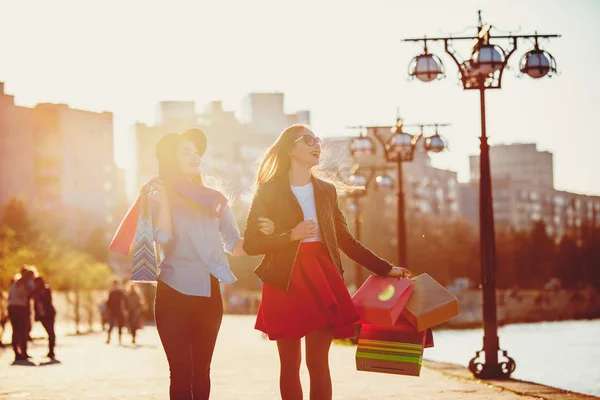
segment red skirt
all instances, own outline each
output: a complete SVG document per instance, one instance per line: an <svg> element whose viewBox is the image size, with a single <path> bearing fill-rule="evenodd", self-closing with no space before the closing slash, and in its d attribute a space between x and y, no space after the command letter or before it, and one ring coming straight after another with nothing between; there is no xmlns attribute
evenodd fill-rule
<svg viewBox="0 0 600 400"><path fill-rule="evenodd" d="M270 340L287 339L299 339L313 331L331 327L335 338L346 338L354 336L355 332L354 323L358 321L359 317L341 275L330 259L328 252L324 244L320 242L306 242L301 243L292 273L288 292L281 290L268 284L263 284L262 293L262 299L259 308L255 328L267 334Z"/></svg>

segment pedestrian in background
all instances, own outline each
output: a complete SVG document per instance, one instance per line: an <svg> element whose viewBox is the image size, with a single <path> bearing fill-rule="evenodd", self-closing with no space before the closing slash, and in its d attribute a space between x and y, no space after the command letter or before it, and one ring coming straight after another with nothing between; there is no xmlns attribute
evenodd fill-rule
<svg viewBox="0 0 600 400"><path fill-rule="evenodd" d="M35 273L30 269L23 267L20 274L16 275L10 288L8 299L8 313L12 328L12 346L15 356L15 361L23 361L30 358L27 352L27 345L31 323L30 318L30 309L31 305L30 300L32 294L34 290L34 283Z"/></svg>
<svg viewBox="0 0 600 400"><path fill-rule="evenodd" d="M136 333L141 327L143 320L143 314L145 306L145 301L137 286L133 283L129 282L126 288L126 292L125 296L126 298L127 316L128 328L132 338L132 344L136 344Z"/></svg>
<svg viewBox="0 0 600 400"><path fill-rule="evenodd" d="M56 339L55 330L55 323L56 311L52 299L52 293L50 288L42 277L37 277L34 279L35 289L33 293L34 307L34 312L35 320L41 322L48 335L49 347L48 358L55 359L55 351L54 353Z"/></svg>
<svg viewBox="0 0 600 400"><path fill-rule="evenodd" d="M125 294L121 288L118 279L113 279L112 287L109 293L106 307L109 323L109 328L107 332L107 338L106 343L109 344L111 340L111 335L113 328L117 327L118 331L118 340L120 345L122 342L122 329L125 324L125 315L126 305Z"/></svg>
<svg viewBox="0 0 600 400"><path fill-rule="evenodd" d="M6 325L9 319L8 317L7 302L7 296L4 291L0 291L0 348L4 348L3 339Z"/></svg>

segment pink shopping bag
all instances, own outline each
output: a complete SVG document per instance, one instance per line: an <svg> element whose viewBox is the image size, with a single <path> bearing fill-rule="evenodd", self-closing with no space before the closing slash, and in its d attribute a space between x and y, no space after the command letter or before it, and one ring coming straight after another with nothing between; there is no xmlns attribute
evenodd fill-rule
<svg viewBox="0 0 600 400"><path fill-rule="evenodd" d="M360 323L386 327L390 327L395 324L402 312L411 294L413 286L413 282L409 279L400 279L388 277L374 276L370 276L366 281L353 296L353 301L360 317Z"/></svg>

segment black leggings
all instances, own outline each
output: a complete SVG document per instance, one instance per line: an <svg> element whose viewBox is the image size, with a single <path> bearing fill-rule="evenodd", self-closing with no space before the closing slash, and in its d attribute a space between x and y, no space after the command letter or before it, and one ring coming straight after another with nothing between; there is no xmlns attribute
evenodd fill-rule
<svg viewBox="0 0 600 400"><path fill-rule="evenodd" d="M27 355L27 343L29 334L30 318L28 306L20 306L12 305L8 307L8 313L11 323L13 332L12 335L12 346L16 357Z"/></svg>
<svg viewBox="0 0 600 400"><path fill-rule="evenodd" d="M46 317L39 318L48 335L49 343L49 351L48 355L53 356L55 355L54 351L56 339L55 331L54 326L55 328L55 316L50 316Z"/></svg>
<svg viewBox="0 0 600 400"><path fill-rule="evenodd" d="M211 276L211 297L189 296L179 292L162 282L158 282L155 304L155 317L157 329L168 360L170 371L170 400L204 400L209 398L210 390L210 366L215 345L223 314L223 307L218 280Z"/></svg>

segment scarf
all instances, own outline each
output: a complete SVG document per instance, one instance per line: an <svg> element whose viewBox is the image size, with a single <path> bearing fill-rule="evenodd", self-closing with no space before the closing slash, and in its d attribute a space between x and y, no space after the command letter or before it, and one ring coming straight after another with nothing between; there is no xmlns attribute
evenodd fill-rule
<svg viewBox="0 0 600 400"><path fill-rule="evenodd" d="M133 252L133 260L131 280L135 282L156 282L158 275L158 267L161 259L159 246L154 242L154 229L149 201L149 196L154 190L151 183L159 181L157 176L143 186L135 201L130 207L117 229L109 246L111 251L127 256ZM161 179L160 183L169 191L189 202L205 210L214 217L220 217L226 209L227 200L223 194L217 191L198 184L178 179Z"/></svg>

